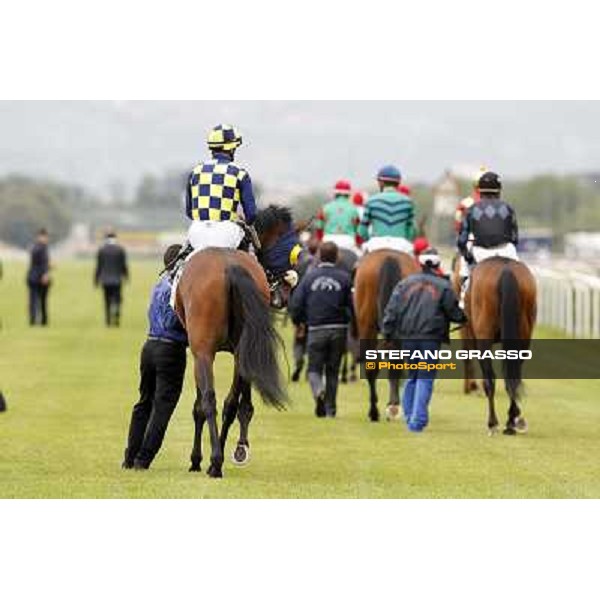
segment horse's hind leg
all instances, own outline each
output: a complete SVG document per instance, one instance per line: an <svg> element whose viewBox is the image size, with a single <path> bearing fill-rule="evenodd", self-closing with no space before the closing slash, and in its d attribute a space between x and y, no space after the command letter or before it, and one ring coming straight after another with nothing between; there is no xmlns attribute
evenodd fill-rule
<svg viewBox="0 0 600 600"><path fill-rule="evenodd" d="M397 420L401 418L400 403L400 378L391 374L390 373L389 384L389 395L388 404L386 410L386 417L388 421Z"/></svg>
<svg viewBox="0 0 600 600"><path fill-rule="evenodd" d="M371 370L367 370L367 377L369 386L370 398L370 407L368 415L370 420L373 422L379 421L379 410L377 406L378 401L377 392L377 370L373 369Z"/></svg>
<svg viewBox="0 0 600 600"><path fill-rule="evenodd" d="M514 435L518 433L526 433L528 428L527 422L523 416L518 402L519 398L518 390L507 380L506 383L506 390L510 399L507 424L503 432L506 435Z"/></svg>
<svg viewBox="0 0 600 600"><path fill-rule="evenodd" d="M189 471L192 472L199 472L202 458L201 445L202 431L206 418L202 409L201 396L200 391L197 389L196 399L194 404L193 415L195 426L194 442L191 457L191 465Z"/></svg>
<svg viewBox="0 0 600 600"><path fill-rule="evenodd" d="M229 430L235 419L238 411L240 392L240 380L236 369L232 385L223 407L222 425L220 437L221 449L224 455Z"/></svg>
<svg viewBox="0 0 600 600"><path fill-rule="evenodd" d="M496 377L493 368L492 363L490 359L485 359L480 361L481 368L483 376L483 383L485 392L488 399L489 410L488 417L488 428L490 435L497 433L498 429L498 420L495 409L495 387Z"/></svg>
<svg viewBox="0 0 600 600"><path fill-rule="evenodd" d="M253 416L254 412L251 396L251 386L247 381L240 379L241 398L238 410L238 418L240 425L240 437L235 450L232 456L233 463L239 466L244 466L250 461L250 453L248 435L249 425Z"/></svg>
<svg viewBox="0 0 600 600"><path fill-rule="evenodd" d="M214 360L214 354L207 354L196 358L196 367L197 373L196 377L201 399L201 407L207 422L210 436L211 448L211 463L207 472L210 477L217 478L222 477L223 454L218 430L217 417L216 395L214 387L214 378L212 365Z"/></svg>

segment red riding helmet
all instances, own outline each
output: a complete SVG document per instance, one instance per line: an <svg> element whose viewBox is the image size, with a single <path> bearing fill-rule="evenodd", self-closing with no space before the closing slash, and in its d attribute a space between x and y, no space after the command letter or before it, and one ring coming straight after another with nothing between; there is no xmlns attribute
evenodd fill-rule
<svg viewBox="0 0 600 600"><path fill-rule="evenodd" d="M347 180L340 180L335 183L334 191L335 195L342 195L351 196L351 183Z"/></svg>
<svg viewBox="0 0 600 600"><path fill-rule="evenodd" d="M353 195L352 200L354 205L359 206L363 206L365 198L364 199L364 194L361 192L357 192Z"/></svg>
<svg viewBox="0 0 600 600"><path fill-rule="evenodd" d="M419 256L421 253L430 247L430 243L426 237L417 237L413 243L413 249L415 256Z"/></svg>

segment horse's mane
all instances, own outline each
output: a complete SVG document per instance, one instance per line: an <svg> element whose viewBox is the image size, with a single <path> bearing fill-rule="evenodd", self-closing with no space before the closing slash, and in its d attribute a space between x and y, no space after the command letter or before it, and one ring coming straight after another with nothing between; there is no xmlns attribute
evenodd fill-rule
<svg viewBox="0 0 600 600"><path fill-rule="evenodd" d="M267 207L260 210L257 214L254 224L256 230L259 235L269 231L282 223L289 227L291 227L293 219L291 208L275 204L271 204Z"/></svg>

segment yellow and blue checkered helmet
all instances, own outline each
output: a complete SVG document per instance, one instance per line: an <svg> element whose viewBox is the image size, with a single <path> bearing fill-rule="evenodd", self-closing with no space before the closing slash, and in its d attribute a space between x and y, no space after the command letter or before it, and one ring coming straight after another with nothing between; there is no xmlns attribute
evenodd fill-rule
<svg viewBox="0 0 600 600"><path fill-rule="evenodd" d="M233 126L225 124L219 124L209 132L207 141L210 150L219 150L230 151L235 149L242 144L242 138L240 132Z"/></svg>

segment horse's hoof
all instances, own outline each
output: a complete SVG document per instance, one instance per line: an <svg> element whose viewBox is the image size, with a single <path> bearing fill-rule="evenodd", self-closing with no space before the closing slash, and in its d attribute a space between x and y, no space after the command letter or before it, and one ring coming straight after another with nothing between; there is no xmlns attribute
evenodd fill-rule
<svg viewBox="0 0 600 600"><path fill-rule="evenodd" d="M371 422L379 422L380 418L379 411L377 410L373 411L370 411L368 416Z"/></svg>
<svg viewBox="0 0 600 600"><path fill-rule="evenodd" d="M471 381L466 391L467 394L478 391L479 387L476 381Z"/></svg>
<svg viewBox="0 0 600 600"><path fill-rule="evenodd" d="M515 436L517 433L516 429L510 426L508 426L503 430L503 434L509 436Z"/></svg>
<svg viewBox="0 0 600 600"><path fill-rule="evenodd" d="M251 456L249 446L242 444L238 444L232 454L231 458L232 462L235 466L242 467L247 465L250 461Z"/></svg>
<svg viewBox="0 0 600 600"><path fill-rule="evenodd" d="M515 420L515 426L514 424L515 429L518 434L524 434L528 432L528 424L525 418L521 417L520 417Z"/></svg>
<svg viewBox="0 0 600 600"><path fill-rule="evenodd" d="M489 437L493 437L499 433L499 429L498 426L493 426L488 428L488 435Z"/></svg>
<svg viewBox="0 0 600 600"><path fill-rule="evenodd" d="M223 477L222 468L211 464L207 472L207 475L211 478L221 478Z"/></svg>
<svg viewBox="0 0 600 600"><path fill-rule="evenodd" d="M190 467L188 472L200 472L201 470L200 464L196 464L192 463L192 464Z"/></svg>
<svg viewBox="0 0 600 600"><path fill-rule="evenodd" d="M387 405L385 412L386 421L390 422L393 421L400 421L401 417L400 409L398 405Z"/></svg>

